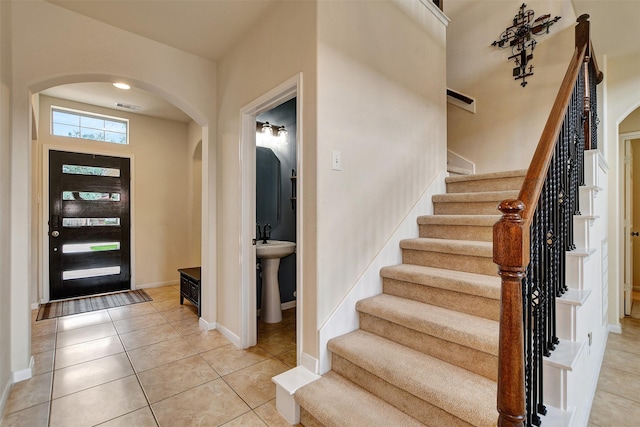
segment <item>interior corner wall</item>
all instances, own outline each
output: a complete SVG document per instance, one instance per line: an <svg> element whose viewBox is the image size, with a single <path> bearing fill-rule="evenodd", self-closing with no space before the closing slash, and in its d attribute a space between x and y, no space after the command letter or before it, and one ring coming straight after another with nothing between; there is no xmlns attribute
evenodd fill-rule
<svg viewBox="0 0 640 427"><path fill-rule="evenodd" d="M55 136L46 131L39 134L37 152L32 153L34 158L43 156L42 149L44 144L50 148L68 151L87 150L106 155L132 157L131 194L132 242L136 242L132 249L132 269L136 288L179 283L177 269L191 266L188 257L188 238L189 210L185 208L188 204L187 123L167 120L79 103L40 95L40 129L50 129L50 111L52 106L61 107L122 118L129 120L129 144L124 145ZM42 195L42 178L37 185ZM46 218L41 218L41 224L46 224Z"/></svg>
<svg viewBox="0 0 640 427"><path fill-rule="evenodd" d="M242 163L240 141L240 109L302 72L302 131L303 157L298 159L298 167L304 175L302 193L305 197L299 201L298 208L304 212L303 229L304 239L302 244L304 280L303 304L304 329L302 333L302 351L313 357L317 356L317 347L315 309L316 282L315 237L315 211L316 187L315 183L316 99L316 3L311 1L299 2L275 2L269 12L262 17L230 52L218 62L218 171L219 187L218 232L219 244L224 250L219 252L218 264L219 300L219 323L236 335L241 336L241 297L242 267L240 263L243 242L238 238L242 233Z"/></svg>
<svg viewBox="0 0 640 427"><path fill-rule="evenodd" d="M448 104L448 149L476 163L476 173L481 173L528 168L554 101L574 51L574 25L577 19L569 1L527 1L527 9L535 10L536 16L548 13L552 16L560 15L562 19L550 28L550 33L536 37L537 44L533 56L533 76L528 78L526 87L520 86L520 81L513 78L514 61L506 58L511 55L511 50L491 46L492 41L498 39L519 9L520 1L489 0L480 2L467 0L468 6L452 15L448 33L447 56L448 87L476 99L476 114ZM478 25L479 16L482 20L482 25Z"/></svg>
<svg viewBox="0 0 640 427"><path fill-rule="evenodd" d="M208 223L216 223L216 158L215 135L216 64L205 59L94 20L41 0L24 2L12 2L11 45L12 78L11 85L11 174L10 185L11 233L10 246L12 371L27 370L30 362L30 290L23 285L32 282L31 265L31 248L34 244L31 229L31 127L30 94L61 84L92 81L108 82L115 78L124 78L140 88L152 92L179 107L203 127L203 211L208 222L203 221L203 256L202 317L211 323L216 319L216 282L211 278L216 276L216 229Z"/></svg>
<svg viewBox="0 0 640 427"><path fill-rule="evenodd" d="M318 2L318 133L317 137L318 215L317 224L318 246L318 282L317 287L318 325L325 323L435 177L446 169L446 25L433 13L425 11L418 23L393 2ZM332 154L335 150L341 154L341 170L332 170ZM426 7L416 0L414 10L421 12Z"/></svg>
<svg viewBox="0 0 640 427"><path fill-rule="evenodd" d="M11 164L10 159L11 150L10 146L11 128L10 114L11 106L11 2L0 2L0 340L3 344L0 348L0 411L2 411L8 395L12 379L11 358L12 341L11 336L11 323L12 309L11 305L10 256L10 181Z"/></svg>

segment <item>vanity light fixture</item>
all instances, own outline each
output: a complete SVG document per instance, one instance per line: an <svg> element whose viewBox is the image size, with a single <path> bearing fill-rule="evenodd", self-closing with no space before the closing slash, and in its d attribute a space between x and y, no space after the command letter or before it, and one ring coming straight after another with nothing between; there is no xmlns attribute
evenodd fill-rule
<svg viewBox="0 0 640 427"><path fill-rule="evenodd" d="M129 90L130 89L130 85L127 84L122 82L117 82L113 83L113 86L119 89L125 90Z"/></svg>
<svg viewBox="0 0 640 427"><path fill-rule="evenodd" d="M278 128L278 134L277 132L278 138L278 140L280 144L287 144L287 138L288 132L285 126L283 125Z"/></svg>
<svg viewBox="0 0 640 427"><path fill-rule="evenodd" d="M269 136L273 136L273 128L271 124L267 121L262 126L262 133L267 135Z"/></svg>

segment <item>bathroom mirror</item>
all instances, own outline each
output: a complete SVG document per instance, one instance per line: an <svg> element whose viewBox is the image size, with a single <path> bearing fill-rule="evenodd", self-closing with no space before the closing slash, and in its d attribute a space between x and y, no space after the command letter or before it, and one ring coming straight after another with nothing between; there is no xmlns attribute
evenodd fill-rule
<svg viewBox="0 0 640 427"><path fill-rule="evenodd" d="M280 161L273 151L269 148L263 147L256 147L256 220L258 224L270 224L274 229L280 220L281 190L281 170Z"/></svg>

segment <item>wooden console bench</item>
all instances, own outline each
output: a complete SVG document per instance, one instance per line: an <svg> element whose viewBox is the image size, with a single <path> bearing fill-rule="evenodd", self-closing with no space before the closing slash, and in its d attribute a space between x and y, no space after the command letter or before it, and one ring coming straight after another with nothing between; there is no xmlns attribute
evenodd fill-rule
<svg viewBox="0 0 640 427"><path fill-rule="evenodd" d="M198 316L201 317L201 307L200 303L201 297L201 291L200 287L201 283L201 267L194 267L190 268L177 269L180 275L180 304L183 304L185 298L196 306L198 310Z"/></svg>

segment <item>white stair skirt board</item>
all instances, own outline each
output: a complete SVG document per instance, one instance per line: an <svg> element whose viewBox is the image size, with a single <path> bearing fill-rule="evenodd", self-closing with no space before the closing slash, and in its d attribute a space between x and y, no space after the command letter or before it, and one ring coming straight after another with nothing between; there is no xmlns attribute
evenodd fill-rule
<svg viewBox="0 0 640 427"><path fill-rule="evenodd" d="M33 356L31 356L29 366L28 368L22 370L14 371L12 374L12 382L15 383L30 379L33 375L33 369L35 364L35 360Z"/></svg>
<svg viewBox="0 0 640 427"><path fill-rule="evenodd" d="M300 406L295 402L294 397L295 392L301 387L320 378L320 376L303 366L297 366L297 367L276 376L271 379L276 385L276 407L278 411L290 424L294 425L300 423Z"/></svg>

